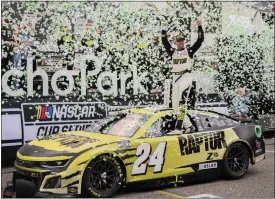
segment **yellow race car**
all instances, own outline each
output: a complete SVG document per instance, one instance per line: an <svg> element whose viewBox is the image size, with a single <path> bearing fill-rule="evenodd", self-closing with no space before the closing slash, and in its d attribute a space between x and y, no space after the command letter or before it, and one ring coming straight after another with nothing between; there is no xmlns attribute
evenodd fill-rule
<svg viewBox="0 0 275 199"><path fill-rule="evenodd" d="M13 176L13 181L5 191L4 196L14 192L17 197L78 197L82 196L99 197L112 197L123 185L138 184L145 186L160 186L179 183L186 183L198 178L206 179L222 175L229 179L238 179L246 173L249 165L249 161L253 164L265 159L265 146L262 135L261 127L253 124L241 123L234 119L224 115L213 112L200 110L188 110L187 115L195 128L195 132L186 134L182 129L176 129L177 116L172 109L135 108L127 111L123 111L94 124L85 131L65 132L35 140L23 146L17 153L15 164L16 170Z"/></svg>

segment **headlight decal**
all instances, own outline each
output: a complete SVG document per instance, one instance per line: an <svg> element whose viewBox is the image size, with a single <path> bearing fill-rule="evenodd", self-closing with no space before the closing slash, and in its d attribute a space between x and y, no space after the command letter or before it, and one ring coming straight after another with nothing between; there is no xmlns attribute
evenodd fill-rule
<svg viewBox="0 0 275 199"><path fill-rule="evenodd" d="M17 157L16 158L16 163L21 166L28 167L35 167L39 166L39 162L31 161L23 160Z"/></svg>
<svg viewBox="0 0 275 199"><path fill-rule="evenodd" d="M70 159L57 161L31 161L23 160L17 157L16 158L16 163L21 166L23 166L29 168L39 167L46 168L58 168L66 166Z"/></svg>
<svg viewBox="0 0 275 199"><path fill-rule="evenodd" d="M47 161L39 162L39 164L41 167L48 168L63 167L69 162L69 158L68 160L52 161Z"/></svg>

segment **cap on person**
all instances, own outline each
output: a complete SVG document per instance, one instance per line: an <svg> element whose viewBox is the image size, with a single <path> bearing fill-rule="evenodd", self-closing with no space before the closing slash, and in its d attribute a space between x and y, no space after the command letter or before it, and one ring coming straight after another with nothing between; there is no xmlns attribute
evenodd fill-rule
<svg viewBox="0 0 275 199"><path fill-rule="evenodd" d="M184 36L181 34L180 34L176 36L176 41L184 41Z"/></svg>

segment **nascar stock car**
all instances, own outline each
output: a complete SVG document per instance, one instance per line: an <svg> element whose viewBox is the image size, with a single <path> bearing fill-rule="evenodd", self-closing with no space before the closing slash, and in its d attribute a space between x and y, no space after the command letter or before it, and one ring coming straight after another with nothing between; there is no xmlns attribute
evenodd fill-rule
<svg viewBox="0 0 275 199"><path fill-rule="evenodd" d="M261 127L253 124L241 123L228 116L210 111L198 110L188 110L187 115L195 127L196 132L186 134L180 129L175 129L178 117L172 109L134 108L116 114L96 123L84 131L64 132L34 140L23 146L17 153L13 178L4 192L4 196L12 195L18 197L77 197L81 196L98 197L111 197L123 186L134 184L139 184L151 186L162 186L170 184L186 183L199 179L207 180L214 177L223 176L228 179L239 179L246 173L250 163L254 164L265 159L265 145L263 139Z"/></svg>

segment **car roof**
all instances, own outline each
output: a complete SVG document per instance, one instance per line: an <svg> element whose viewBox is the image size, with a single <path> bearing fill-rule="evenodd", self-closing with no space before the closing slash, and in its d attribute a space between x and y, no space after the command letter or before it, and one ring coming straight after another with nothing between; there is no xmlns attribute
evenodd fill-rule
<svg viewBox="0 0 275 199"><path fill-rule="evenodd" d="M144 114L152 114L161 112L166 111L171 112L172 114L173 110L174 109L162 107L147 107L145 108L133 108L128 111L133 112Z"/></svg>

